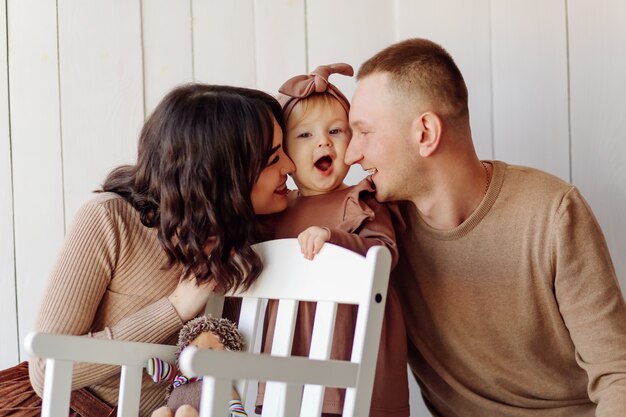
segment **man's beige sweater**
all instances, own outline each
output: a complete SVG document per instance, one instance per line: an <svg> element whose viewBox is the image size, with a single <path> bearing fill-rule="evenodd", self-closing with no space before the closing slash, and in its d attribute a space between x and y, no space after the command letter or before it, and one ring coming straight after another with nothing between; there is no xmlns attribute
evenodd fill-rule
<svg viewBox="0 0 626 417"><path fill-rule="evenodd" d="M414 205L407 203L403 208L408 230L401 238L400 261L392 279L403 304L409 342L409 361L428 405L435 416L456 417L485 417L489 416L540 417L626 416L626 308L603 235L591 211L576 188L554 177L536 170L493 161L493 178L484 200L471 216L453 230L444 231L432 229L421 219Z"/></svg>

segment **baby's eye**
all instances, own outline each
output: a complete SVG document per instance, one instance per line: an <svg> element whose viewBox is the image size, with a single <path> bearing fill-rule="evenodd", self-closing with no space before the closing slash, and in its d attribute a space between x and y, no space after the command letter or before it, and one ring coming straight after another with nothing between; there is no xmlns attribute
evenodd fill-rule
<svg viewBox="0 0 626 417"><path fill-rule="evenodd" d="M312 136L310 132L304 132L300 134L296 137L303 138L307 138Z"/></svg>
<svg viewBox="0 0 626 417"><path fill-rule="evenodd" d="M335 134L339 134L341 131L341 129L337 128L335 129L331 129L329 133L334 135Z"/></svg>

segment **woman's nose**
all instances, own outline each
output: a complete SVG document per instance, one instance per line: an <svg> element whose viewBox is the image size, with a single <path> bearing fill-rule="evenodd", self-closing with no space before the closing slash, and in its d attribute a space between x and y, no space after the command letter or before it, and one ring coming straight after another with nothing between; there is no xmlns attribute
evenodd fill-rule
<svg viewBox="0 0 626 417"><path fill-rule="evenodd" d="M295 170L295 165L291 159L290 157L285 154L284 158L280 159L284 161L283 168L283 172L285 175L293 173Z"/></svg>

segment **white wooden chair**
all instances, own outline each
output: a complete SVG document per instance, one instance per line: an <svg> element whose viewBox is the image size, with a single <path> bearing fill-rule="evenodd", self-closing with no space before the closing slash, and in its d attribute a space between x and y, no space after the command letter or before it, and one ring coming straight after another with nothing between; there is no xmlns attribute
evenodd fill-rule
<svg viewBox="0 0 626 417"><path fill-rule="evenodd" d="M185 374L203 376L203 389L200 413L202 417L226 415L232 382L236 380L242 399L246 398L249 382L267 381L262 416L320 416L324 387L347 387L343 416L367 416L369 412L391 261L389 251L381 246L371 248L366 257L327 243L313 261L305 260L296 239L281 239L254 245L263 260L263 273L250 289L235 296L243 297L239 328L246 341L245 352L222 352L187 348L179 359L181 369ZM137 416L141 373L148 357L155 356L173 359L174 347L170 346L92 339L81 337L36 333L27 335L25 343L31 355L47 358L42 417L68 415L72 362L77 361L120 365L122 369L118 410L118 416ZM338 303L359 305L351 361L329 360L336 312ZM317 305L309 358L290 356L298 301L317 301ZM278 299L279 303L271 356L260 354L260 333L264 316L264 301L268 299ZM224 297L213 296L207 306L207 312L217 316L221 315ZM247 412L253 416L253 410L248 407Z"/></svg>

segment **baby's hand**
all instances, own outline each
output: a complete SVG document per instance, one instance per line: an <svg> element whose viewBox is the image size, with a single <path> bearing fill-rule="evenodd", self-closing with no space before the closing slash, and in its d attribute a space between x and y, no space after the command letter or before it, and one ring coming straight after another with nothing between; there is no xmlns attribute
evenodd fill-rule
<svg viewBox="0 0 626 417"><path fill-rule="evenodd" d="M330 231L326 228L311 226L299 234L297 238L301 248L301 251L306 259L312 260L316 254L320 251L324 243L330 239Z"/></svg>

